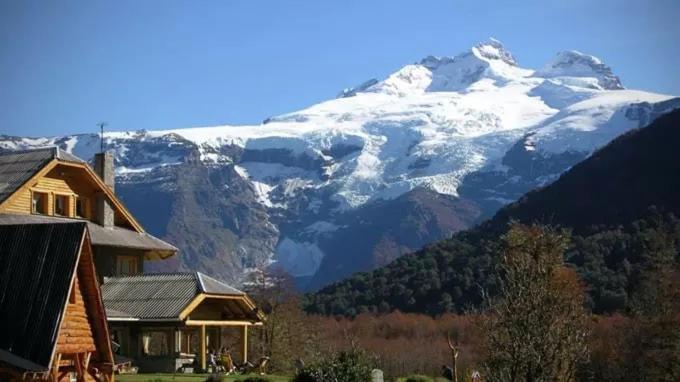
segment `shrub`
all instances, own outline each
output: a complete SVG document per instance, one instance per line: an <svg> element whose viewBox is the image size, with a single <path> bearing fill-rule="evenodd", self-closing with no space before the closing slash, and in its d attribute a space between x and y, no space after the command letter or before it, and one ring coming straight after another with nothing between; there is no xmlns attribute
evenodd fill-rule
<svg viewBox="0 0 680 382"><path fill-rule="evenodd" d="M292 382L358 382L371 380L371 372L375 367L375 358L360 350L343 351L324 359L319 362L306 367L298 371L294 377Z"/></svg>

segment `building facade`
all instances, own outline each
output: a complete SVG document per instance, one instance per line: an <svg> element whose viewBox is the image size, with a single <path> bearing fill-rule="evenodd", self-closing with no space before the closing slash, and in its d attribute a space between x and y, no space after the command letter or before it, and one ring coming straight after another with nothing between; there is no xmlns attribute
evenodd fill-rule
<svg viewBox="0 0 680 382"><path fill-rule="evenodd" d="M200 273L146 275L144 271L146 262L163 260L178 254L175 247L145 232L142 226L115 195L115 180L114 157L110 152L96 154L93 165L55 147L37 150L0 153L0 226L82 223L86 228L98 284L103 292L103 301L116 354L120 358L127 358L140 367L141 371L174 371L193 360L205 370L207 351L222 345L223 339L231 336L238 339L237 351L242 362L247 362L247 327L261 325L264 318L245 293ZM163 288L165 295L155 288Z"/></svg>

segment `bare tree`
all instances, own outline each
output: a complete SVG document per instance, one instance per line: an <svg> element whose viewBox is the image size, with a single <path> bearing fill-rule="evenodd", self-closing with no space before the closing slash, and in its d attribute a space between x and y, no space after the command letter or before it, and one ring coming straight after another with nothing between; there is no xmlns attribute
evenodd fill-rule
<svg viewBox="0 0 680 382"><path fill-rule="evenodd" d="M271 357L270 365L273 370L288 372L294 368L297 359L304 359L316 350L316 345L314 340L315 330L310 326L312 323L301 309L300 304L300 297L296 292L291 279L289 275L279 269L272 268L264 264L255 268L250 274L246 285L246 289L266 316L265 324L252 335L251 343L254 348L258 349L261 355Z"/></svg>
<svg viewBox="0 0 680 382"><path fill-rule="evenodd" d="M577 366L587 358L588 352L586 339L587 331L583 292L575 273L563 265L563 254L569 241L567 233L538 226L526 226L514 223L504 237L504 246L499 272L500 292L499 297L489 301L488 309L482 321L483 330L485 334L486 374L485 379L497 381L574 381Z"/></svg>
<svg viewBox="0 0 680 382"><path fill-rule="evenodd" d="M448 333L447 336L447 342L448 346L451 351L453 364L453 381L456 382L458 381L458 375L457 362L459 354L459 345L457 341L452 341L450 333Z"/></svg>

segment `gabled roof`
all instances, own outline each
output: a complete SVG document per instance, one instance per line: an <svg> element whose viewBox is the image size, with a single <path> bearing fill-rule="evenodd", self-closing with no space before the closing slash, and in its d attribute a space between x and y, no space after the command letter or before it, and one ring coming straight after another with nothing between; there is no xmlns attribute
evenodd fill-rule
<svg viewBox="0 0 680 382"><path fill-rule="evenodd" d="M32 150L16 151L0 153L0 203L6 199L16 191L43 167L52 160L57 159L67 162L80 163L85 163L84 161L56 147L51 147L42 149Z"/></svg>
<svg viewBox="0 0 680 382"><path fill-rule="evenodd" d="M86 232L86 223L55 224L0 226L0 320L3 326L0 334L0 360L26 370L34 371L38 367L49 369L52 356L57 340L57 335Z"/></svg>
<svg viewBox="0 0 680 382"><path fill-rule="evenodd" d="M116 317L125 317L143 319L165 319L178 318L182 310L198 295L199 291L195 274L151 274L145 275L105 278L101 288L108 319Z"/></svg>
<svg viewBox="0 0 680 382"><path fill-rule="evenodd" d="M183 311L198 297L202 295L217 296L233 296L248 299L245 293L213 278L199 272L186 273L149 274L121 277L104 278L104 283L101 287L108 320L158 320L181 321ZM253 311L253 317L257 318L257 313Z"/></svg>
<svg viewBox="0 0 680 382"><path fill-rule="evenodd" d="M56 147L13 152L0 152L0 206L6 202L9 202L19 189L32 179L37 177L58 165L63 165L81 169L87 173L87 177L103 192L116 210L135 231L144 232L143 228L130 213L112 191L85 161ZM3 181L3 176L7 177L8 181Z"/></svg>
<svg viewBox="0 0 680 382"><path fill-rule="evenodd" d="M0 152L0 206L5 202L9 203L9 198L28 182L58 164L66 165L82 169L87 175L107 196L116 210L130 225L133 229L129 230L121 227L109 227L105 228L95 223L88 222L93 244L117 247L145 250L149 251L147 259L171 257L178 252L177 248L147 233L110 189L99 177L85 161L56 147L49 148L20 151L14 151ZM73 222L73 219L49 216L0 214L0 224L23 224L63 222Z"/></svg>
<svg viewBox="0 0 680 382"><path fill-rule="evenodd" d="M200 284L200 288L201 292L209 294L230 295L245 295L245 293L237 289L222 282L200 272L195 272L196 276Z"/></svg>

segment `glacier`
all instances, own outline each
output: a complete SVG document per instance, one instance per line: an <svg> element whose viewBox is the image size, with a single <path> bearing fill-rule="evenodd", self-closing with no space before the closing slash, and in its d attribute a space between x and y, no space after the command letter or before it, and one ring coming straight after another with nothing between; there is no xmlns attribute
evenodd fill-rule
<svg viewBox="0 0 680 382"><path fill-rule="evenodd" d="M378 201L393 200L419 187L456 198L477 198L489 214L534 187L553 181L563 171L626 131L646 125L654 116L680 105L673 96L624 88L619 78L599 58L576 51L559 52L553 61L538 69L523 68L499 40L489 39L453 57L429 56L403 67L381 80L372 79L341 91L336 98L290 113L272 117L256 125L233 125L145 131L105 132L105 146L115 151L118 175L122 182L153 176L155 171L193 161L209 167L230 166L252 188L258 202L273 221L298 220L287 229L280 223L278 243L266 256L295 276L313 276L324 263L325 250L318 240L343 228L336 217ZM69 152L89 160L99 149L99 137L95 134L42 138L0 137L0 149L11 150L57 145Z"/></svg>

